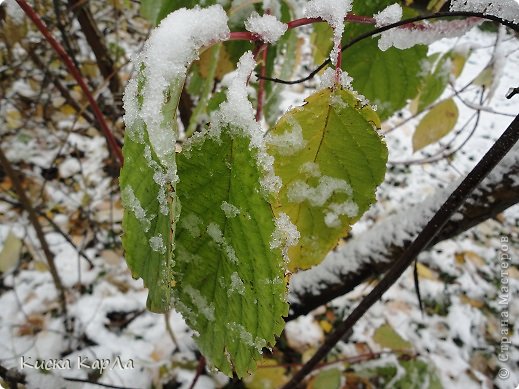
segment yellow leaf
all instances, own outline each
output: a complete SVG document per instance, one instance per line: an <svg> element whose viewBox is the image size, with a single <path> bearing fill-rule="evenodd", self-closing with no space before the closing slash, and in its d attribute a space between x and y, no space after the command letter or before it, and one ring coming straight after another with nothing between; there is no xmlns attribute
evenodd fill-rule
<svg viewBox="0 0 519 389"><path fill-rule="evenodd" d="M458 78L461 74L468 58L468 54L463 53L459 52L452 52L450 56L451 58L451 74L456 78Z"/></svg>
<svg viewBox="0 0 519 389"><path fill-rule="evenodd" d="M422 119L418 125L413 136L413 151L415 152L429 145L438 141L450 132L455 126L458 120L459 112L456 104L453 99L447 99L430 110Z"/></svg>
<svg viewBox="0 0 519 389"><path fill-rule="evenodd" d="M271 388L273 389L282 387L287 381L286 371L284 367L278 366L279 364L276 360L265 358L258 363L258 368L254 374L244 379L247 389L267 389Z"/></svg>
<svg viewBox="0 0 519 389"><path fill-rule="evenodd" d="M11 232L9 232L3 244L3 248L0 254L0 272L4 273L9 271L15 267L20 257L22 246L22 241L15 235Z"/></svg>
<svg viewBox="0 0 519 389"><path fill-rule="evenodd" d="M373 340L381 346L393 350L399 350L410 349L412 348L412 344L402 338L390 325L386 323L379 327L374 333Z"/></svg>
<svg viewBox="0 0 519 389"><path fill-rule="evenodd" d="M6 118L7 128L11 130L20 127L22 124L22 119L21 115L19 111L15 109L11 110L9 110L6 115Z"/></svg>
<svg viewBox="0 0 519 389"><path fill-rule="evenodd" d="M424 279L433 280L437 280L439 277L437 273L426 266L420 263L417 264L417 269L419 277Z"/></svg>

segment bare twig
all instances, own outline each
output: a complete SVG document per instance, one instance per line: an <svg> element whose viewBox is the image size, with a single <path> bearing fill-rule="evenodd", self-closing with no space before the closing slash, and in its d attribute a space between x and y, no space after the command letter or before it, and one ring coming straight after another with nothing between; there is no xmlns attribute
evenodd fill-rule
<svg viewBox="0 0 519 389"><path fill-rule="evenodd" d="M54 259L54 255L51 250L47 242L41 225L38 219L38 216L30 200L27 196L18 176L1 148L0 149L0 164L7 175L10 179L21 203L23 207L28 213L29 219L35 231L46 259L55 286L58 292L62 311L65 317L65 329L70 333L72 329L68 320L68 315L65 291L63 284L57 270Z"/></svg>
<svg viewBox="0 0 519 389"><path fill-rule="evenodd" d="M88 100L104 135L106 138L110 149L114 154L117 160L122 167L124 161L121 149L110 129L102 112L80 72L66 52L57 40L53 36L45 24L30 5L24 0L16 0L19 5L26 14L32 21L52 47L60 57L81 88Z"/></svg>
<svg viewBox="0 0 519 389"><path fill-rule="evenodd" d="M449 17L475 17L488 20L495 21L512 29L517 32L519 32L519 25L513 23L495 16L474 12L466 12L458 11L456 12L441 12L430 15L420 16L402 20L398 22L380 27L360 35L353 39L342 47L341 50L343 52L354 45L368 38L388 30L402 26L413 25L413 28L420 28L418 24L413 24L421 21ZM274 78L264 77L265 80L288 85L291 85L305 82L313 78L324 68L330 64L330 59L327 59L307 76L301 79L290 81ZM259 74L258 78L262 78Z"/></svg>
<svg viewBox="0 0 519 389"><path fill-rule="evenodd" d="M375 287L359 304L344 321L337 326L334 332L329 335L323 344L312 357L292 378L282 389L289 389L296 387L319 363L357 322L382 296L399 278L420 252L424 250L434 239L453 215L473 191L511 149L519 139L519 114L492 147L443 204L433 217Z"/></svg>

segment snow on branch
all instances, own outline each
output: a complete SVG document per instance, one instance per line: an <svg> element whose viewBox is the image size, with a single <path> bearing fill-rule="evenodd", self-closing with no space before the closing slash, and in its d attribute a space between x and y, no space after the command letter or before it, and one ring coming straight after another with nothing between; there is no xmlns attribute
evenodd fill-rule
<svg viewBox="0 0 519 389"><path fill-rule="evenodd" d="M368 278L382 273L398 258L415 236L423 228L456 186L456 182L452 187L441 190L420 204L402 210L388 217L361 235L353 238L328 255L320 265L306 271L293 274L290 285L289 298L291 309L288 320L308 312L352 290ZM516 194L519 190L519 147L517 143L508 154L486 179L478 187L466 201L465 205L453 217L432 244L451 238L512 206L519 202Z"/></svg>
<svg viewBox="0 0 519 389"><path fill-rule="evenodd" d="M467 12L477 12L486 15L490 15L498 17L502 19L510 21L517 24L519 23L519 4L513 0L501 0L497 1L479 0L451 0L450 12L462 11Z"/></svg>

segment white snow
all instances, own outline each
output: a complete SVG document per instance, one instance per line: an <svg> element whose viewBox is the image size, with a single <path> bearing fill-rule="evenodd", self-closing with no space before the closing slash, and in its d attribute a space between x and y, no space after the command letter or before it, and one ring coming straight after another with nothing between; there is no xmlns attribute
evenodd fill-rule
<svg viewBox="0 0 519 389"><path fill-rule="evenodd" d="M300 166L299 171L300 173L308 176L309 177L320 177L321 175L320 168L318 164L314 162L306 162Z"/></svg>
<svg viewBox="0 0 519 389"><path fill-rule="evenodd" d="M227 293L229 295L234 292L236 292L241 295L244 295L245 291L245 286L241 278L237 272L233 272L231 275L231 283L228 287Z"/></svg>
<svg viewBox="0 0 519 389"><path fill-rule="evenodd" d="M266 140L267 144L274 147L279 154L283 156L289 156L295 154L303 149L307 143L303 136L303 131L301 126L293 116L289 114L286 119L291 129L279 135L268 133Z"/></svg>
<svg viewBox="0 0 519 389"><path fill-rule="evenodd" d="M192 213L185 215L183 214L179 222L181 227L185 229L189 232L192 237L196 238L200 236L201 232L200 228L203 223L202 219L197 215Z"/></svg>
<svg viewBox="0 0 519 389"><path fill-rule="evenodd" d="M350 200L342 203L333 203L328 206L328 211L325 216L325 223L328 227L333 228L337 228L341 226L340 216L345 215L352 218L358 215L359 209L357 204Z"/></svg>
<svg viewBox="0 0 519 389"><path fill-rule="evenodd" d="M310 18L320 18L326 21L334 29L333 43L333 47L330 55L330 59L333 65L337 65L337 59L339 52L339 48L344 30L344 19L349 11L350 12L352 8L352 0L311 0L307 5L305 15Z"/></svg>
<svg viewBox="0 0 519 389"><path fill-rule="evenodd" d="M465 34L475 26L483 22L479 19L467 18L462 20L448 21L441 20L431 23L424 21L421 27L403 27L395 28L382 32L378 44L380 50L385 51L391 47L395 47L402 50L407 49L419 44L430 44L442 38L452 38L459 37Z"/></svg>
<svg viewBox="0 0 519 389"><path fill-rule="evenodd" d="M403 13L401 6L397 2L387 7L383 10L376 14L374 16L376 23L376 27L380 27L391 24L395 23L401 20Z"/></svg>
<svg viewBox="0 0 519 389"><path fill-rule="evenodd" d="M287 24L280 22L275 16L266 14L261 16L254 12L245 22L245 27L248 31L261 37L264 42L267 42L272 44L278 41L281 36L286 32L288 28Z"/></svg>
<svg viewBox="0 0 519 389"><path fill-rule="evenodd" d="M225 201L223 201L221 205L221 209L222 209L224 213L227 218L231 218L235 217L240 214L240 209L234 205L229 203Z"/></svg>
<svg viewBox="0 0 519 389"><path fill-rule="evenodd" d="M153 251L159 252L164 255L166 251L166 247L161 233L156 236L154 236L149 239L149 244Z"/></svg>
<svg viewBox="0 0 519 389"><path fill-rule="evenodd" d="M238 259L235 252L234 248L228 243L223 235L222 231L219 226L215 223L210 223L207 228L207 233L214 241L223 251L227 258L234 264L238 264Z"/></svg>
<svg viewBox="0 0 519 389"><path fill-rule="evenodd" d="M461 11L476 12L488 15L492 15L515 23L519 23L519 4L513 0L501 0L497 1L479 0L452 0L451 2L450 11Z"/></svg>
<svg viewBox="0 0 519 389"><path fill-rule="evenodd" d="M140 202L136 196L131 186L127 185L129 186L124 187L121 193L121 199L125 208L132 212L141 224L145 232L148 232L151 226L151 221L156 215L147 216L146 210L142 206Z"/></svg>
<svg viewBox="0 0 519 389"><path fill-rule="evenodd" d="M124 98L125 118L126 126L140 128L144 124L154 151L162 162L172 174L176 175L176 166L174 158L175 151L176 135L162 113L165 99L171 88L175 89L181 88L190 63L197 59L199 50L215 42L227 39L230 33L227 23L227 16L221 5L215 5L207 8L181 9L168 15L152 32L142 52L133 62L137 74L128 85ZM142 106L138 107L138 78L142 70L144 81L142 93Z"/></svg>
<svg viewBox="0 0 519 389"><path fill-rule="evenodd" d="M240 324L235 322L230 322L232 323L228 323L227 328L232 332L238 335L243 342L248 345L256 348L258 352L261 352L263 347L265 347L267 344L266 340L258 337L254 338L252 334L246 330L247 329Z"/></svg>
<svg viewBox="0 0 519 389"><path fill-rule="evenodd" d="M186 285L184 288L185 293L190 297L194 305L203 316L209 321L215 321L215 308L213 304L209 304L206 299L198 290L194 288L190 285Z"/></svg>
<svg viewBox="0 0 519 389"><path fill-rule="evenodd" d="M334 193L344 193L352 196L352 187L344 180L327 176L323 176L319 178L319 183L316 187L312 187L302 180L293 181L288 187L287 196L289 201L295 203L300 203L307 200L312 206L323 206Z"/></svg>
<svg viewBox="0 0 519 389"><path fill-rule="evenodd" d="M295 225L291 222L290 217L286 214L282 212L275 220L275 229L272 234L270 242L270 248L272 249L280 247L282 248L283 254L286 258L288 248L294 246L299 242L300 234Z"/></svg>

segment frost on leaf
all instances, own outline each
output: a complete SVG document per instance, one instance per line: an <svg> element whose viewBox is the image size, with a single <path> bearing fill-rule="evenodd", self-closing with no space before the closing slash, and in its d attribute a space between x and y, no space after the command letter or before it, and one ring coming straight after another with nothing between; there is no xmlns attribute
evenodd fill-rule
<svg viewBox="0 0 519 389"><path fill-rule="evenodd" d="M302 136L306 146L286 159L275 145L269 145L269 151L275 158L275 174L281 177L283 185L273 206L273 210L278 217L288 216L300 234L299 242L288 249L289 270L305 269L319 263L324 257L350 229L351 224L357 221L375 200L375 190L383 179L386 170L387 148L377 131L380 123L378 117L371 107L359 101L353 92L339 88L335 91L324 89L307 98L304 106L293 109L280 119L271 131L272 137L284 134L292 128L294 120L302 128Z"/></svg>
<svg viewBox="0 0 519 389"><path fill-rule="evenodd" d="M177 194L182 204L182 211L176 233L177 254L175 270L177 283L174 290L176 307L184 316L188 324L198 333L197 342L201 351L212 365L228 375L232 375L233 369L241 378L254 370L262 348L274 344L284 325L283 316L287 314L285 270L281 247L271 247L270 242L277 226L267 199L271 194L269 187L265 187L265 176L274 181L272 161L265 152L262 142L261 130L254 119L254 112L247 98L246 80L256 65L250 52L242 57L227 91L227 99L213 117L212 125L204 132L191 138L178 157L179 180ZM265 280L284 280L269 285Z"/></svg>
<svg viewBox="0 0 519 389"><path fill-rule="evenodd" d="M142 278L149 291L147 305L150 310L156 312L165 312L170 310L173 281L174 232L179 206L175 192L175 187L178 180L175 153L177 127L176 110L189 65L197 58L200 50L205 46L228 37L227 16L220 5L203 9L197 8L190 10L182 9L169 15L151 34L142 51L133 61L135 74L126 87L124 101L126 131L123 151L125 162L120 179L122 201L125 208L123 223L123 246L125 250L127 263L135 278Z"/></svg>

